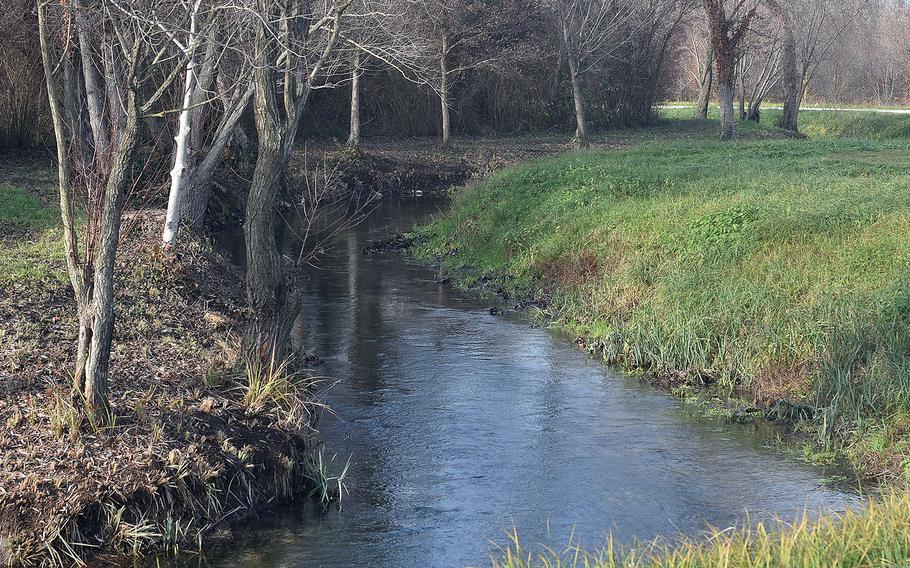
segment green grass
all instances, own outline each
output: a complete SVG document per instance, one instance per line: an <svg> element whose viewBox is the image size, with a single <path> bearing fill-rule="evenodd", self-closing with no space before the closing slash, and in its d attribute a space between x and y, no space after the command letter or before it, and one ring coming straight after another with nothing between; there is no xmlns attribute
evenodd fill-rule
<svg viewBox="0 0 910 568"><path fill-rule="evenodd" d="M899 472L898 463L910 456L910 358L910 177L909 143L848 140L777 140L730 144L702 141L645 144L629 151L573 153L500 172L457 196L450 214L420 231L428 238L417 254L442 260L443 268L470 281L481 276L511 275L500 283L515 290L546 289L555 291L550 313L560 327L601 344L605 359L656 374L699 382L706 378L720 389L769 404L781 399L806 403L818 409L815 421L822 446L848 441L855 465L868 474Z"/></svg>
<svg viewBox="0 0 910 568"><path fill-rule="evenodd" d="M47 205L32 193L17 187L0 184L0 229L4 234L0 238L0 286L5 286L15 283L49 279L66 280L65 270L63 266L64 258L59 209L56 205Z"/></svg>
<svg viewBox="0 0 910 568"><path fill-rule="evenodd" d="M15 224L23 227L37 229L46 229L60 224L59 208L46 206L37 196L22 189L7 185L0 184L0 222Z"/></svg>
<svg viewBox="0 0 910 568"><path fill-rule="evenodd" d="M531 552L523 548L517 536L513 536L512 544L492 563L494 568L721 568L769 568L894 567L907 566L910 561L910 496L895 493L858 511L849 511L841 515L828 515L816 521L805 518L791 525L761 524L736 530L716 531L711 538L697 541L691 539L675 545L658 542L625 548L608 542L603 548L587 551L574 544L561 551Z"/></svg>

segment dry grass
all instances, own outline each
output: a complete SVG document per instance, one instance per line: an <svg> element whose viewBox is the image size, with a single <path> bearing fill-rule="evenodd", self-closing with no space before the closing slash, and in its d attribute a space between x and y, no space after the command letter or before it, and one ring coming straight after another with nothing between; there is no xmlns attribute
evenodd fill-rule
<svg viewBox="0 0 910 568"><path fill-rule="evenodd" d="M760 523L736 529L716 530L711 537L674 544L660 541L623 547L610 540L602 548L586 550L572 542L562 551L547 550L531 551L524 547L515 533L511 537L511 544L492 563L493 568L782 568L898 568L910 565L910 494L892 493L879 500L871 500L863 509L811 519L807 516L792 524L774 523Z"/></svg>

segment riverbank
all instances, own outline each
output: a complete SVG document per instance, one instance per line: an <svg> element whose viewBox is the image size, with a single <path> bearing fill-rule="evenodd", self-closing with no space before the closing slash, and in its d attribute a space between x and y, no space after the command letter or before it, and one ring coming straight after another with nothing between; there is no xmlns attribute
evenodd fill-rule
<svg viewBox="0 0 910 568"><path fill-rule="evenodd" d="M291 499L327 473L310 463L314 432L307 419L312 391L300 389L303 398L290 406L250 393L250 372L237 359L245 317L242 281L234 269L206 243L195 242L174 259L161 255L158 241L164 195L150 178L147 189L129 198L136 211L126 214L117 269L115 347L111 357L113 426L102 427L83 420L71 398L69 373L74 361L75 329L74 303L65 272L53 160L41 154L0 155L0 361L0 424L5 425L0 441L0 563L65 565L144 553L163 548L198 547L202 535L221 523ZM567 147L562 137L541 137L527 150L523 142L504 138L487 145L479 138L440 150L432 140L366 140L364 152L351 153L333 144L303 146L295 155L292 176L301 177L315 158L337 171L341 193L379 189L390 194L441 191L530 153L558 153ZM215 225L240 222L235 211L245 196L243 165L219 173L211 214ZM300 197L292 193L284 197L288 208Z"/></svg>
<svg viewBox="0 0 910 568"><path fill-rule="evenodd" d="M93 565L105 559L143 554L158 549L198 548L204 535L224 520L234 520L290 499L313 485L312 392L301 386L275 397L252 386L257 371L238 362L238 345L245 318L242 282L234 269L205 243L191 243L175 259L163 256L157 243L161 220L141 213L126 216L117 268L115 340L111 360L113 425L101 426L84 419L72 403L70 385L76 332L73 299L64 268L52 167L44 162L18 158L3 161L0 185L0 417L0 565Z"/></svg>
<svg viewBox="0 0 910 568"><path fill-rule="evenodd" d="M744 141L727 145L704 140L650 144L616 152L576 152L499 172L458 194L448 215L420 231L419 257L439 263L445 273L466 287L481 281L517 296L548 296L547 316L598 355L684 395L692 389L708 389L709 396L744 398L758 409L790 421L812 441L814 460L844 456L863 479L904 483L910 450L910 387L906 386L908 340L904 311L910 250L901 235L910 218L905 141L795 140Z"/></svg>

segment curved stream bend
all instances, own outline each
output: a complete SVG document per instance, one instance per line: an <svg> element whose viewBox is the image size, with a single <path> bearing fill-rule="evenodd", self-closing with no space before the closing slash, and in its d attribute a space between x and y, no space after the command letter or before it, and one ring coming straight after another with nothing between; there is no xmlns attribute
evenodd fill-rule
<svg viewBox="0 0 910 568"><path fill-rule="evenodd" d="M344 460L354 456L343 510L319 513L300 505L270 513L248 529L250 539L211 561L217 567L408 567L484 565L513 525L527 543L565 544L571 533L588 546L598 544L609 529L622 541L700 532L708 523L722 527L738 523L747 509L753 520L774 515L792 519L807 510L841 509L855 498L821 485L822 471L772 453L749 427L724 425L694 416L672 397L617 374L560 338L517 318L492 317L482 302L434 282L433 272L396 255L363 256L365 241L387 237L436 211L430 201L385 202L365 223L346 233L305 286L306 306L297 334L327 362L319 371L340 379L327 400L339 418L325 416L319 426L327 445Z"/></svg>

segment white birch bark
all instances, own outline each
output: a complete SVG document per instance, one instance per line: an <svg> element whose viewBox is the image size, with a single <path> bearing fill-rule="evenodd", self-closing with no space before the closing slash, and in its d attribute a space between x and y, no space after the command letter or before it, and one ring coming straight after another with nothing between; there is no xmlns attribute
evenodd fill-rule
<svg viewBox="0 0 910 568"><path fill-rule="evenodd" d="M182 105L178 118L178 128L174 138L175 142L175 156L174 165L170 173L171 181L167 210L162 237L163 247L169 250L175 245L179 230L181 207L183 200L181 194L185 185L184 181L190 149L190 131L192 127L192 120L193 111L192 106L196 83L194 50L196 45L197 25L197 16L201 0L195 0L190 16L190 27L185 46L177 44L188 60L186 68Z"/></svg>

